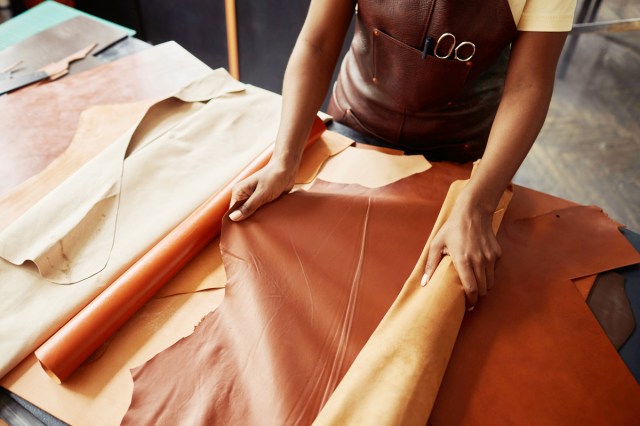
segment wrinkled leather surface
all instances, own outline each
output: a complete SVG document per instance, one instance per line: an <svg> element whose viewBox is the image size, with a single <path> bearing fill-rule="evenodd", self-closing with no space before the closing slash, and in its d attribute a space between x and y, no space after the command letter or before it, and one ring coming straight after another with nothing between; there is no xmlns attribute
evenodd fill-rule
<svg viewBox="0 0 640 426"><path fill-rule="evenodd" d="M65 150L73 138L80 114L85 109L93 105L131 102L167 96L198 76L202 75L209 70L207 66L174 42L169 42L96 68L48 84L29 87L12 94L0 97L0 120L3 124L0 138L0 195L42 170Z"/></svg>
<svg viewBox="0 0 640 426"><path fill-rule="evenodd" d="M508 46L517 33L508 1L471 3L460 1L435 2L383 2L367 1L358 3L356 32L349 52L345 58L335 87L329 111L336 119L365 133L371 134L403 148L424 151L430 160L470 161L481 156L501 97L508 56ZM421 50L426 36L436 39L445 32L453 33L459 41L472 41L478 47L475 56L468 62L437 58L431 54L422 60Z"/></svg>
<svg viewBox="0 0 640 426"><path fill-rule="evenodd" d="M376 190L352 185L317 183L312 192L295 192L261 208L251 219L236 224L226 220L223 225L221 248L229 282L223 304L203 320L192 335L133 371L134 389L132 404L123 424L310 424L397 295L423 247L451 180L468 176L468 168L454 167L434 173L435 168ZM388 227L390 218L395 218L403 227Z"/></svg>
<svg viewBox="0 0 640 426"><path fill-rule="evenodd" d="M346 424L405 425L424 426L427 422L438 392L441 381L447 367L465 311L465 298L462 284L450 257L444 256L426 287L419 285L424 273L430 246L435 236L447 220L459 195L469 181L456 181L451 186L429 238L417 263L398 296L314 422L314 426ZM512 190L510 186L502 196L493 216L493 228L496 233L512 195Z"/></svg>
<svg viewBox="0 0 640 426"><path fill-rule="evenodd" d="M388 309L416 262L451 181L468 176L468 172L449 164L438 164L426 172L375 190L325 183L316 185L311 193L296 192L262 208L250 221L224 224L221 245L229 282L224 302L219 309L205 318L192 335L133 371L135 393L123 424L310 424ZM627 424L638 416L639 389L569 279L637 262L640 257L617 231L617 226L595 207L571 207L547 214L554 200L516 187L512 203L514 213L507 212L499 238L505 253L496 272L496 287L465 319L430 420L434 424L495 424L496 418L508 424L607 424ZM542 215L524 219L515 212L536 212Z"/></svg>

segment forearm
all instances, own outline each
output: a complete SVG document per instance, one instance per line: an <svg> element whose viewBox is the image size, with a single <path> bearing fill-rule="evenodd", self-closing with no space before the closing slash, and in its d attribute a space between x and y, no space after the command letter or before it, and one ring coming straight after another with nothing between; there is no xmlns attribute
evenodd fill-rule
<svg viewBox="0 0 640 426"><path fill-rule="evenodd" d="M296 167L300 160L301 155L315 116L323 101L329 86L337 58L332 52L324 52L304 39L300 39L296 44L289 61L285 74L283 86L283 101L281 115L281 123L278 131L274 160L287 169Z"/></svg>
<svg viewBox="0 0 640 426"><path fill-rule="evenodd" d="M556 66L567 33L520 33L513 46L503 96L490 133L486 150L481 162L473 176L463 198L468 207L475 208L487 213L493 212L504 190L522 163L532 146L544 122L552 95Z"/></svg>
<svg viewBox="0 0 640 426"><path fill-rule="evenodd" d="M280 123L273 160L280 169L295 170L299 163L302 152L314 119L328 90L332 75L350 22L354 12L355 2L351 0L312 0L307 18L298 38L286 69L283 86L283 100Z"/></svg>
<svg viewBox="0 0 640 426"><path fill-rule="evenodd" d="M469 202L485 212L493 212L503 192L526 157L542 127L547 113L552 93L553 86L542 87L532 85L511 90L504 95L494 122L484 156L469 184L466 195Z"/></svg>

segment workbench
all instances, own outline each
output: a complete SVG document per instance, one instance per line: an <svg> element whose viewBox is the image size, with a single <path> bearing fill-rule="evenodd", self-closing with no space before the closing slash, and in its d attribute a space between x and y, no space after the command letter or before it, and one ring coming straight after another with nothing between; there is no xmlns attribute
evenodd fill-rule
<svg viewBox="0 0 640 426"><path fill-rule="evenodd" d="M90 104L125 102L160 95L167 91L167 87L178 88L181 78L186 79L190 75L196 74L207 67L203 64L198 64L198 60L189 62L178 47L171 45L163 47L166 53L175 57L178 61L161 61L152 55L144 56L152 46L130 36L100 53L92 61L93 67L124 58L124 62L113 64L114 68L121 66L122 70L142 64L146 64L145 72L154 68L163 82L145 85L145 75L136 75L136 68L130 68L130 73L124 73L122 86L117 88L110 86L102 98L93 99ZM0 191L7 192L44 169L63 152L75 128L68 125L65 133L56 136L53 145L45 147L45 141L41 140L24 147L8 146L14 142L4 137L0 138L0 149L16 156L3 158L1 175L13 177L5 179ZM58 425L63 423L24 399L3 389L0 399L1 414L11 417L12 421L23 421L27 424L35 424L39 421L45 424ZM636 319L640 319L640 267L636 265L617 271L627 279L625 288ZM637 380L640 381L640 335L637 328L629 341L633 343L623 347L620 353ZM385 145L380 141L373 140L337 123L329 124L329 129L346 136L354 140L375 145ZM80 74L66 77L66 79L79 78L90 84L100 84L100 80L92 79L92 70L85 65L78 67L71 66L71 73L84 71L84 75ZM5 99L0 98L0 110L6 111L23 107L20 103L13 104L14 95L9 94ZM43 93L53 94L64 84L72 84L63 80L58 82L53 82L41 88ZM640 236L628 230L623 230L624 235L640 253ZM126 88L136 84L137 92L132 95L126 92ZM31 167L24 167L24 158L31 159ZM77 104L77 108L89 106L86 102ZM219 291L215 297L221 299L223 291ZM71 110L71 114L79 115L80 111ZM14 27L16 23L9 21ZM14 114L22 114L21 110ZM126 58L135 54L139 55Z"/></svg>

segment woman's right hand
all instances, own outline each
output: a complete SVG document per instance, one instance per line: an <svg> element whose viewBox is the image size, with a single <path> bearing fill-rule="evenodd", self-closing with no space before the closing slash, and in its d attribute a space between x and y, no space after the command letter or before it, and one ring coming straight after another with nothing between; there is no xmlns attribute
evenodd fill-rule
<svg viewBox="0 0 640 426"><path fill-rule="evenodd" d="M230 207L241 201L243 204L229 215L229 218L234 221L241 221L251 216L260 207L276 199L282 194L291 190L295 181L295 171L291 168L285 167L279 164L269 162L265 167L244 180L233 186Z"/></svg>

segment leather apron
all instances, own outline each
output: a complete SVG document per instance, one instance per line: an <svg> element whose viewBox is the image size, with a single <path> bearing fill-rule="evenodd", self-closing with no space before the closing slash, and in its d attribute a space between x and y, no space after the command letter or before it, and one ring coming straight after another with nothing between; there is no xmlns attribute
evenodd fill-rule
<svg viewBox="0 0 640 426"><path fill-rule="evenodd" d="M429 160L470 161L482 156L502 94L511 44L517 34L516 26L507 0L466 0L388 1L360 0L356 16L356 28L351 47L344 59L331 99L328 111L336 120L358 131L386 142L388 146L414 153L423 153ZM465 40L474 43L477 49L471 60L440 59L434 55L433 49L422 59L422 49L428 36L435 42L443 33L452 33L456 39L456 46ZM441 57L451 46L450 40L444 40L438 51ZM459 56L466 56L471 52L465 51Z"/></svg>

